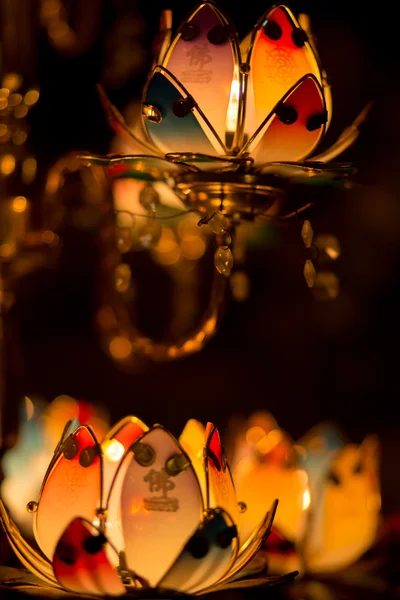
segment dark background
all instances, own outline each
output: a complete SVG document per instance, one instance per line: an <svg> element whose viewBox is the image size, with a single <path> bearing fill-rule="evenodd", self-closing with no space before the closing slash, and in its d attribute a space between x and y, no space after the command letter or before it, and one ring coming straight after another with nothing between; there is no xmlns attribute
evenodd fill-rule
<svg viewBox="0 0 400 600"><path fill-rule="evenodd" d="M202 352L177 362L149 364L133 373L123 373L101 349L93 323L96 241L76 230L66 238L58 269L43 269L28 276L18 285L17 313L24 366L23 393L40 395L49 400L63 393L108 407L113 421L131 412L148 423L161 422L178 435L188 417L214 421L224 429L232 413L248 414L255 409L267 408L295 439L323 419L335 419L356 442L370 432L378 432L382 445L382 475L385 512L391 512L400 504L400 494L394 482L399 453L399 332L400 219L397 188L399 163L399 81L397 27L388 7L370 12L365 4L321 1L288 3L295 13L303 10L311 16L321 58L332 82L334 120L322 147L331 144L371 98L376 102L356 144L342 156L360 167L356 179L360 187L328 195L323 189L317 208L308 215L316 232L335 234L341 242L342 254L332 268L341 280L341 294L333 301L319 302L305 284L302 274L304 259L298 227L276 230L273 243L250 246L246 268L252 283L251 296L243 305L230 301L220 332ZM29 143L38 158L41 176L34 197L38 222L43 181L48 167L62 154L75 148L107 153L111 137L94 85L101 80L120 110L135 98L139 98L151 62L150 43L157 30L159 9L173 7L177 25L196 3L190 2L98 1L100 25L96 41L88 51L76 57L63 56L51 46L44 30L38 32L35 74L41 88L40 102L32 112ZM131 74L117 82L112 77L112 56L118 50L110 44L110 30L133 14L139 26L130 33L132 62ZM147 323L169 318L165 308L169 286L165 275L147 272L145 260L137 258L148 306ZM250 1L220 3L231 15L241 34L245 34L269 5Z"/></svg>

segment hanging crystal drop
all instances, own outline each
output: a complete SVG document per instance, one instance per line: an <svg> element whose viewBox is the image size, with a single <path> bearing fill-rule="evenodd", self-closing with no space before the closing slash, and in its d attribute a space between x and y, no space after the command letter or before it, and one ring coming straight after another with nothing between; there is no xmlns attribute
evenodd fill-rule
<svg viewBox="0 0 400 600"><path fill-rule="evenodd" d="M302 227L301 234L304 244L306 248L310 248L312 244L314 233L311 224L309 220L305 220Z"/></svg>
<svg viewBox="0 0 400 600"><path fill-rule="evenodd" d="M216 251L214 257L214 263L216 268L219 273L227 277L229 276L233 267L233 256L232 251L228 248L219 247Z"/></svg>
<svg viewBox="0 0 400 600"><path fill-rule="evenodd" d="M217 211L207 220L206 218L203 222L209 225L212 230L215 234L221 234L229 228L229 223L226 217L219 211Z"/></svg>
<svg viewBox="0 0 400 600"><path fill-rule="evenodd" d="M314 266L311 260L307 259L304 266L304 272L303 270L305 280L309 288L311 288L314 286L316 278L316 271Z"/></svg>

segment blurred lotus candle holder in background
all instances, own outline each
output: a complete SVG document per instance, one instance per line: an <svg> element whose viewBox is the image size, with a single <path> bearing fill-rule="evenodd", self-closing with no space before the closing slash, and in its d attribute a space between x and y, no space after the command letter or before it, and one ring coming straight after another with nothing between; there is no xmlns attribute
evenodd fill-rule
<svg viewBox="0 0 400 600"><path fill-rule="evenodd" d="M178 441L160 424L149 428L136 417L127 417L118 423L99 443L88 425L79 425L76 419L67 423L44 478L38 501L29 501L27 508L34 520L33 526L40 553L26 543L1 502L2 523L10 543L22 563L45 583L79 593L121 595L130 590L157 588L179 591L196 595L214 590L262 585L269 586L288 581L295 576L296 571L283 577L266 575L266 560L252 561L270 532L278 501L270 503L257 523L247 523L247 506L237 500L233 482L217 428L209 423L206 428L194 420L188 421Z"/></svg>
<svg viewBox="0 0 400 600"><path fill-rule="evenodd" d="M381 498L379 476L379 445L375 436L367 436L360 445L346 442L338 427L325 423L313 428L296 443L279 426L269 413L259 412L251 416L239 429L235 426L231 434L232 457L231 464L238 494L249 507L248 519L257 520L262 503L270 500L272 490L278 494L280 505L274 524L273 534L266 542L263 549L267 556L271 570L277 572L287 569L297 569L304 574L327 575L344 569L361 558L376 541L381 521Z"/></svg>

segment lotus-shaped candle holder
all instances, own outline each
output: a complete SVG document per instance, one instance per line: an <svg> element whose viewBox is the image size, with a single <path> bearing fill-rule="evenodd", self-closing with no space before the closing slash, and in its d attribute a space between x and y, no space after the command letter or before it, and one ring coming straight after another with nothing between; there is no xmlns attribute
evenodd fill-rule
<svg viewBox="0 0 400 600"><path fill-rule="evenodd" d="M286 6L279 4L269 9L260 19L250 34L241 41L232 22L213 0L199 3L172 36L172 12L162 12L160 32L153 67L144 90L140 114L131 127L100 88L101 97L112 126L127 142L132 154L101 157L82 155L88 164L106 164L114 177L129 176L168 184L185 205L205 216L221 211L233 224L268 214L275 201L283 198L289 184L336 184L355 171L349 163L326 164L350 146L358 136L359 126L368 112L368 106L330 148L316 155L315 150L327 131L332 117L331 93L326 73L321 66L306 15L300 15L298 20ZM309 206L308 202L297 207L293 214Z"/></svg>
<svg viewBox="0 0 400 600"><path fill-rule="evenodd" d="M217 428L209 423L206 428L194 419L188 422L178 441L163 426L155 425L149 428L136 417L128 417L119 422L99 444L90 428L75 421L68 422L44 479L38 501L31 501L26 508L33 514L35 538L42 553L36 551L22 538L4 506L0 503L3 526L11 544L23 564L46 584L81 594L108 595L122 595L130 592L138 596L156 593L155 589L196 595L219 589L257 585L272 585L292 579L296 573L281 577L265 576L266 561L253 559L269 534L277 505L277 500L268 509L255 527L246 520L246 506L238 501Z"/></svg>

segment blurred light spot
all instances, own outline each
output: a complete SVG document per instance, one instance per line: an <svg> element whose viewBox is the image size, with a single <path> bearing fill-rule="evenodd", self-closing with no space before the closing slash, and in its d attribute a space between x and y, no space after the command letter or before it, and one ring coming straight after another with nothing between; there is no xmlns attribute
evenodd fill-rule
<svg viewBox="0 0 400 600"><path fill-rule="evenodd" d="M16 145L21 145L25 142L27 138L27 134L25 131L21 130L16 130L18 131L15 131L12 137L13 143Z"/></svg>
<svg viewBox="0 0 400 600"><path fill-rule="evenodd" d="M10 72L10 73L5 74L2 81L2 84L4 88L8 88L11 92L16 91L22 85L23 79L21 75L17 73Z"/></svg>
<svg viewBox="0 0 400 600"><path fill-rule="evenodd" d="M0 157L0 173L4 175L9 175L14 171L15 167L15 157L11 154L4 154L4 155Z"/></svg>
<svg viewBox="0 0 400 600"><path fill-rule="evenodd" d="M252 444L256 444L265 434L265 430L262 428L258 426L254 426L247 430L246 435L246 439L247 443Z"/></svg>
<svg viewBox="0 0 400 600"><path fill-rule="evenodd" d="M230 279L230 286L232 294L235 300L239 302L243 302L247 300L250 294L250 281L248 275L243 271L237 271L233 273Z"/></svg>
<svg viewBox="0 0 400 600"><path fill-rule="evenodd" d="M183 257L192 260L196 260L200 258L204 254L206 246L204 241L199 235L195 238L183 239L180 246Z"/></svg>
<svg viewBox="0 0 400 600"><path fill-rule="evenodd" d="M10 90L7 88L4 87L0 88L0 98L8 98L9 94L10 94Z"/></svg>
<svg viewBox="0 0 400 600"><path fill-rule="evenodd" d="M314 296L319 300L333 300L339 295L340 291L340 282L337 276L333 272L327 271L319 271L317 274L314 286L313 291Z"/></svg>
<svg viewBox="0 0 400 600"><path fill-rule="evenodd" d="M307 485L309 480L308 475L306 471L302 469L301 469L297 471L298 478L299 478L302 484L302 485L306 486Z"/></svg>
<svg viewBox="0 0 400 600"><path fill-rule="evenodd" d="M16 107L14 111L14 114L17 119L23 118L27 115L28 111L28 110L27 106L21 105L20 105Z"/></svg>
<svg viewBox="0 0 400 600"><path fill-rule="evenodd" d="M203 329L205 333L209 335L213 333L215 330L217 323L217 319L215 316L211 316L205 323Z"/></svg>
<svg viewBox="0 0 400 600"><path fill-rule="evenodd" d="M43 242L48 245L52 245L57 239L57 237L55 233L50 230L46 230L42 232L41 237Z"/></svg>
<svg viewBox="0 0 400 600"><path fill-rule="evenodd" d="M132 350L132 345L130 341L126 338L122 336L116 336L110 341L109 348L110 353L114 359L121 360L126 359L130 354Z"/></svg>
<svg viewBox="0 0 400 600"><path fill-rule="evenodd" d="M103 330L108 330L112 329L117 326L117 323L114 311L109 305L103 307L98 310L96 318L99 325Z"/></svg>
<svg viewBox="0 0 400 600"><path fill-rule="evenodd" d="M25 94L24 98L24 102L27 106L31 106L35 104L38 100L40 95L38 90L36 89L31 89Z"/></svg>
<svg viewBox="0 0 400 600"><path fill-rule="evenodd" d="M303 494L302 503L302 510L307 510L310 505L311 502L310 493L308 489L306 489Z"/></svg>
<svg viewBox="0 0 400 600"><path fill-rule="evenodd" d="M8 131L7 125L0 123L0 137L4 136Z"/></svg>
<svg viewBox="0 0 400 600"><path fill-rule="evenodd" d="M169 266L178 262L181 252L180 248L176 240L174 232L168 227L162 225L161 236L157 244L154 248L154 259L161 264Z"/></svg>
<svg viewBox="0 0 400 600"><path fill-rule="evenodd" d="M117 266L115 272L115 286L118 292L122 293L127 291L130 287L131 283L131 270L128 264L122 263Z"/></svg>
<svg viewBox="0 0 400 600"><path fill-rule="evenodd" d="M22 196L16 196L12 201L12 210L17 213L21 213L25 211L27 207L28 203L26 198Z"/></svg>
<svg viewBox="0 0 400 600"><path fill-rule="evenodd" d="M2 96L0 96L0 111L6 109L8 105L8 99L6 97Z"/></svg>
<svg viewBox="0 0 400 600"><path fill-rule="evenodd" d="M118 462L122 457L125 451L125 449L122 443L115 439L106 440L101 444L103 452L105 457L112 462Z"/></svg>
<svg viewBox="0 0 400 600"><path fill-rule="evenodd" d="M22 101L22 95L18 93L12 93L8 98L8 105L12 107L15 107L19 105Z"/></svg>
<svg viewBox="0 0 400 600"><path fill-rule="evenodd" d="M327 234L319 234L315 239L315 244L320 251L325 253L331 260L336 260L340 255L341 250L339 241L336 236Z"/></svg>
<svg viewBox="0 0 400 600"><path fill-rule="evenodd" d="M27 421L29 421L33 418L34 414L34 406L33 402L29 397L25 396L24 399L25 405L26 417Z"/></svg>
<svg viewBox="0 0 400 600"><path fill-rule="evenodd" d="M3 243L5 244L0 245L0 257L3 258L8 258L14 255L14 254L16 250L15 244L7 243Z"/></svg>
<svg viewBox="0 0 400 600"><path fill-rule="evenodd" d="M36 159L32 157L28 157L23 161L22 166L22 179L25 184L29 184L35 179L37 170L37 163Z"/></svg>
<svg viewBox="0 0 400 600"><path fill-rule="evenodd" d="M256 445L258 451L262 454L267 454L282 441L283 436L282 432L278 429L274 429L258 441Z"/></svg>

